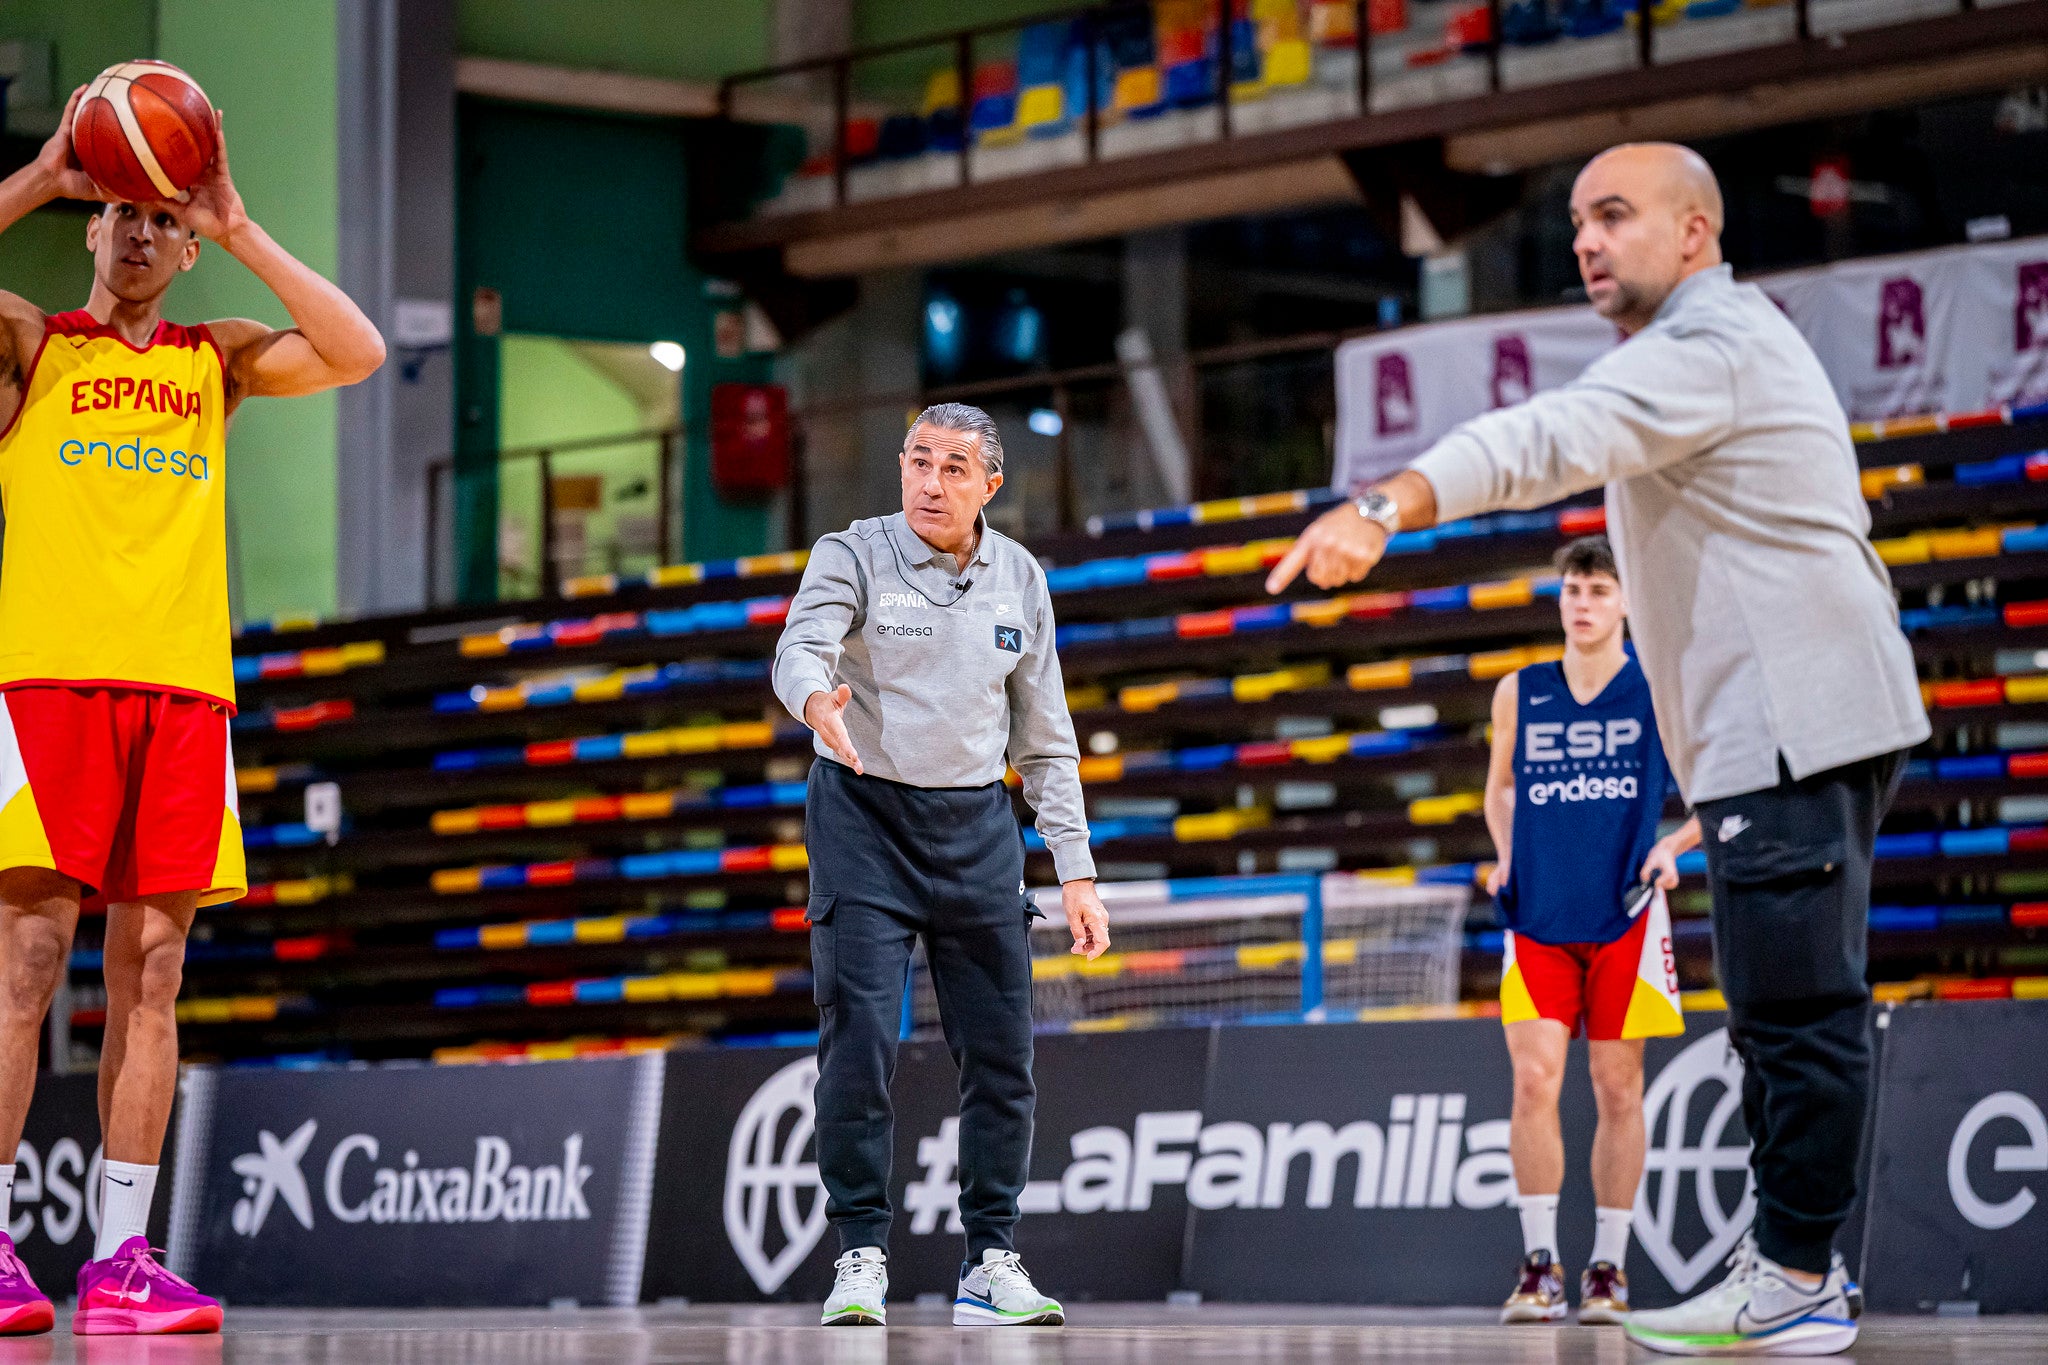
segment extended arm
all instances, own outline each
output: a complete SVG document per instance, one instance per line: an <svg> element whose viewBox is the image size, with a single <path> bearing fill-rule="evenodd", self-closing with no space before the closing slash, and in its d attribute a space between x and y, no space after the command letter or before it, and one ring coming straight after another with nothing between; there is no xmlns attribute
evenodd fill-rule
<svg viewBox="0 0 2048 1365"><path fill-rule="evenodd" d="M864 769L844 726L843 713L851 697L850 687L835 684L838 665L844 652L843 640L864 615L865 579L852 550L830 536L815 545L776 648L772 677L774 693L792 715L815 730L840 760L859 773Z"/></svg>
<svg viewBox="0 0 2048 1365"><path fill-rule="evenodd" d="M1712 447L1726 435L1735 417L1734 369L1721 341L1712 335L1651 329L1601 357L1578 379L1510 408L1483 414L1457 427L1403 471L1380 485L1398 507L1401 529L1417 529L1505 508L1533 508L1593 488L1666 467ZM1312 583L1327 588L1362 579L1384 554L1387 532L1346 504L1331 509L1312 523L1268 580L1268 591L1277 592L1305 567Z"/></svg>
<svg viewBox="0 0 2048 1365"><path fill-rule="evenodd" d="M1497 894L1507 879L1511 862L1515 800L1514 755L1517 742L1518 674L1512 672L1500 680L1492 702L1490 751L1484 798L1484 815L1496 852L1496 866L1487 883L1489 894Z"/></svg>

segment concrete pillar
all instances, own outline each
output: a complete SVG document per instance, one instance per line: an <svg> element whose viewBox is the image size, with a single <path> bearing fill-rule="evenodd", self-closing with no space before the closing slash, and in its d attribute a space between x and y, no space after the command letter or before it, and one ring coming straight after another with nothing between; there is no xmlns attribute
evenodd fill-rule
<svg viewBox="0 0 2048 1365"><path fill-rule="evenodd" d="M340 284L379 322L391 356L378 376L341 394L338 412L337 596L342 610L357 613L416 609L428 599L429 467L452 449L452 339L456 28L454 0L337 0L341 100L338 112ZM449 555L448 488L444 479L434 543L444 564ZM449 593L444 567L440 595Z"/></svg>

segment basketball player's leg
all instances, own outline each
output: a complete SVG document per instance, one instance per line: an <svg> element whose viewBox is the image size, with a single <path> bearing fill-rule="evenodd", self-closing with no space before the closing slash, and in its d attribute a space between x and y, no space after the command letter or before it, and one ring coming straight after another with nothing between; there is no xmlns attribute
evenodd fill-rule
<svg viewBox="0 0 2048 1365"><path fill-rule="evenodd" d="M16 867L0 870L0 1007L0 1150L12 1153L21 1140L38 1070L43 1022L66 971L79 911L81 888L75 880L43 867Z"/></svg>
<svg viewBox="0 0 2048 1365"><path fill-rule="evenodd" d="M188 937L199 906L238 896L243 881L232 799L223 784L231 780L225 708L196 698L132 691L120 703L130 712L135 759L127 817L103 889L109 904L102 961L108 999L99 1082L104 1155L100 1180L101 1218L92 1260L82 1269L74 1332L82 1334L150 1334L218 1331L221 1306L157 1264L149 1246L147 1227L177 1082L179 1051L175 1009Z"/></svg>
<svg viewBox="0 0 2048 1365"><path fill-rule="evenodd" d="M1517 1189L1517 1207L1523 1231L1524 1257L1517 1271L1516 1286L1502 1309L1502 1322L1557 1322L1568 1312L1556 1233L1557 1213L1564 1172L1564 1152L1558 1107L1573 1026L1552 1015L1565 1009L1563 993L1536 985L1531 992L1546 1015L1504 1024L1514 1079L1510 1127L1510 1152ZM1543 947L1525 942L1518 955L1526 976L1533 977L1530 949ZM1553 972L1542 978L1550 986L1561 984Z"/></svg>
<svg viewBox="0 0 2048 1365"><path fill-rule="evenodd" d="M1646 1135L1642 1105L1644 1085L1644 1042L1640 1039L1588 1039L1589 1064L1597 1116L1590 1169L1596 1200L1595 1242L1580 1282L1580 1323L1613 1323L1622 1321L1629 1308L1625 1265L1636 1195L1644 1167Z"/></svg>

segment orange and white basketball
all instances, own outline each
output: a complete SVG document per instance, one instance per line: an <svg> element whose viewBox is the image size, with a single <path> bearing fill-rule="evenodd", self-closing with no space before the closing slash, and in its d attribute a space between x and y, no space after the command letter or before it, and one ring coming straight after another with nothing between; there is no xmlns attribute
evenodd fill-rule
<svg viewBox="0 0 2048 1365"><path fill-rule="evenodd" d="M72 143L80 164L93 181L110 196L125 201L173 200L201 177L213 159L218 127L215 110L199 85L186 72L164 61L138 60L110 66L90 83L74 114Z"/></svg>

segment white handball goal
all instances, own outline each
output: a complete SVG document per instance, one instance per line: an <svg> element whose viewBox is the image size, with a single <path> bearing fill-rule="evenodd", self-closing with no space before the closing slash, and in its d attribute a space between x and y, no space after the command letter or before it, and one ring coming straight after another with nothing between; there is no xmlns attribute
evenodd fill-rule
<svg viewBox="0 0 2048 1365"><path fill-rule="evenodd" d="M1451 1005L1458 999L1460 957L1471 888L1458 884L1403 884L1348 873L1286 874L1098 884L1110 918L1111 949L1093 963L1073 954L1058 887L1037 890L1033 899L1044 915L1032 932L1035 1021L1042 1027L1104 1027L1316 1019L1377 1007ZM921 952L910 999L916 1032L936 1031L939 1016Z"/></svg>

